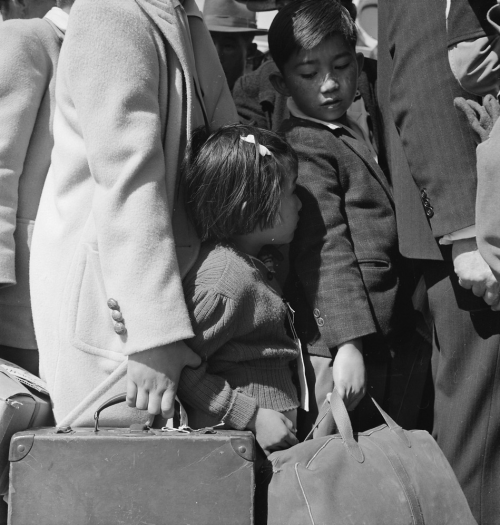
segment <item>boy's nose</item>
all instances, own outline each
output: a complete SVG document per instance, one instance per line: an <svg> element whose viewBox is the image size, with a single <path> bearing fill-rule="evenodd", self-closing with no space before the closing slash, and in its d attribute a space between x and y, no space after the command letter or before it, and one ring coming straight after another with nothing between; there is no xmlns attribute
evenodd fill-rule
<svg viewBox="0 0 500 525"><path fill-rule="evenodd" d="M328 76L323 82L321 87L321 91L322 93L326 93L337 89L339 85L335 78Z"/></svg>

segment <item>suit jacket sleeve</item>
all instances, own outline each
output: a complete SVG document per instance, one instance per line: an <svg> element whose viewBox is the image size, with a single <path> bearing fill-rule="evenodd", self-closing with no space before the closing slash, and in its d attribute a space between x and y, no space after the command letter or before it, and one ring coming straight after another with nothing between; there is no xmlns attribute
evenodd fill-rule
<svg viewBox="0 0 500 525"><path fill-rule="evenodd" d="M299 224L292 245L294 268L302 285L311 309L318 309L325 325L319 327L321 336L330 350L342 343L376 332L376 328L349 232L349 227L343 210L345 195L340 181L336 161L331 152L332 146L326 138L330 134L312 134L295 129L287 138L299 155L299 173L297 193L302 202Z"/></svg>
<svg viewBox="0 0 500 525"><path fill-rule="evenodd" d="M129 328L129 354L191 337L192 331L188 313L185 305L177 260L172 224L172 211L168 205L165 160L168 150L164 152L158 93L159 89L160 61L151 23L146 17L119 6L118 2L88 2L75 6L79 16L72 19L65 44L67 56L72 56L65 73L80 128L77 132L83 136L88 163L95 187L91 207L92 218L95 223L104 286L110 297L114 297L132 312L125 321ZM134 340L132 327L141 326L140 332L148 335L142 342Z"/></svg>
<svg viewBox="0 0 500 525"><path fill-rule="evenodd" d="M478 187L476 205L476 227L477 243L481 254L492 270L496 278L500 282L500 216L499 207L500 185L500 118L496 123L487 141L479 145L477 151Z"/></svg>
<svg viewBox="0 0 500 525"><path fill-rule="evenodd" d="M51 66L49 58L36 36L26 33L19 24L8 23L0 25L0 237L0 286L16 285L15 262L15 248L14 233L16 226L19 181L40 105L50 79L48 72Z"/></svg>
<svg viewBox="0 0 500 525"><path fill-rule="evenodd" d="M236 82L233 89L233 96L241 122L254 125L269 130L271 126L262 107L259 99L260 83L260 69L256 71L239 78Z"/></svg>

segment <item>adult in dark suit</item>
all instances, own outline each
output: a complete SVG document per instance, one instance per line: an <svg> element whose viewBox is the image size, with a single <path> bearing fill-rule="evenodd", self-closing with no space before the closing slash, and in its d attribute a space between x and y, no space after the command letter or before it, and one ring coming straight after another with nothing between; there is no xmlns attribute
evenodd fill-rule
<svg viewBox="0 0 500 525"><path fill-rule="evenodd" d="M433 357L432 361L435 392L433 433L455 471L477 520L483 525L497 523L500 512L500 393L500 370L498 366L500 339L500 314L491 311L482 299L495 280L479 254L473 238L456 240L452 247L439 245L437 240L448 234L468 236L466 228L474 225L476 188L475 142L464 115L453 107L453 98L467 96L453 76L448 62L446 26L446 0L421 0L415 3L398 0L379 0L379 99L384 121L395 201L400 251L405 257L420 262L427 285L430 309L434 325ZM460 287L455 271L473 281L472 292Z"/></svg>

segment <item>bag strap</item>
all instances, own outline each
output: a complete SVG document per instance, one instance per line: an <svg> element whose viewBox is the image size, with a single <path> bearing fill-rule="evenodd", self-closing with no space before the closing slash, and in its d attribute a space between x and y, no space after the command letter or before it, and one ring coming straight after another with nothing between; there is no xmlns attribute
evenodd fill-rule
<svg viewBox="0 0 500 525"><path fill-rule="evenodd" d="M361 463L364 461L364 456L362 451L355 439L349 415L344 403L337 391L333 389L330 399L330 411L344 444L352 457ZM380 406L370 395L370 398L386 423L389 429L396 434L407 447L411 449L411 443L403 430ZM311 436L313 431L328 414L328 409L318 419L314 427L306 438L306 440Z"/></svg>

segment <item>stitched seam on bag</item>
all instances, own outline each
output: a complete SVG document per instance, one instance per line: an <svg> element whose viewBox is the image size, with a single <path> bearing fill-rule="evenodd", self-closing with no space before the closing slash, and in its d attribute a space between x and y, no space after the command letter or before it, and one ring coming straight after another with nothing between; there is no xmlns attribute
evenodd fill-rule
<svg viewBox="0 0 500 525"><path fill-rule="evenodd" d="M405 494L413 520L414 525L425 525L420 505L416 494L411 483L411 481L407 472L396 453L394 453L401 468L406 475L408 481L406 484L399 474L394 462L393 461L386 452L386 450L374 441L370 442L382 452L389 462ZM415 509L411 496L414 498L415 502ZM410 496L407 487L412 493ZM416 511L418 511L418 517Z"/></svg>
<svg viewBox="0 0 500 525"><path fill-rule="evenodd" d="M296 463L294 467L299 485L303 495L308 511L311 521L312 525L315 525L314 519L312 513L310 505L308 501L302 484L299 475L297 466L298 467L299 463Z"/></svg>
<svg viewBox="0 0 500 525"><path fill-rule="evenodd" d="M306 468L310 468L309 467L313 461L322 450L335 438L330 438L321 446L309 461L306 466Z"/></svg>

